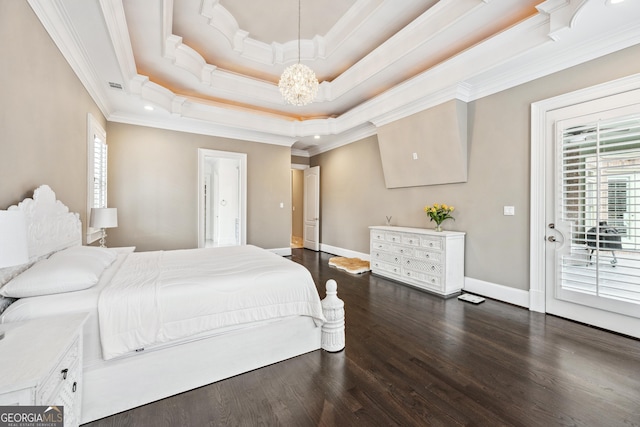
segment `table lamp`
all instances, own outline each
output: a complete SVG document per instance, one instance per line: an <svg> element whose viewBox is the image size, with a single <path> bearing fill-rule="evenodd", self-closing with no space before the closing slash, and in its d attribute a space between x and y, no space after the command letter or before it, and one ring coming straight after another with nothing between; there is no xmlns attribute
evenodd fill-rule
<svg viewBox="0 0 640 427"><path fill-rule="evenodd" d="M99 228L102 232L102 236L100 240L100 247L105 247L106 235L105 228L114 228L118 226L117 219L117 208L92 208L90 216L90 227L95 228Z"/></svg>

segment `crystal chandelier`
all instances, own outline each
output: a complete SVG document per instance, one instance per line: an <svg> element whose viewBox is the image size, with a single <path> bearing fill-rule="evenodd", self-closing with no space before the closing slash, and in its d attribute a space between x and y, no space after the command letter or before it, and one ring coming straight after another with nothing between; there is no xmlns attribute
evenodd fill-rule
<svg viewBox="0 0 640 427"><path fill-rule="evenodd" d="M299 1L298 32L298 63L290 66L285 69L279 81L278 85L281 93L284 99L287 103L299 106L307 105L315 99L318 89L318 81L313 71L308 67L300 63L300 0Z"/></svg>

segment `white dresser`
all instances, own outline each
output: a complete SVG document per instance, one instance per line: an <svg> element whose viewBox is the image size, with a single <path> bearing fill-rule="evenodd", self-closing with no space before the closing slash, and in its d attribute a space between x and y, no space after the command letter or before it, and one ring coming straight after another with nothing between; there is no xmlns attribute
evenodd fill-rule
<svg viewBox="0 0 640 427"><path fill-rule="evenodd" d="M447 297L455 296L461 292L464 282L464 246L465 232L445 231L439 232L429 229L387 226L370 226L370 261L372 273L392 279Z"/></svg>
<svg viewBox="0 0 640 427"><path fill-rule="evenodd" d="M74 427L79 425L82 393L82 333L87 314L82 313L50 317L14 323L0 324L0 330L5 331L5 338L0 341L0 406L64 406L64 427Z"/></svg>

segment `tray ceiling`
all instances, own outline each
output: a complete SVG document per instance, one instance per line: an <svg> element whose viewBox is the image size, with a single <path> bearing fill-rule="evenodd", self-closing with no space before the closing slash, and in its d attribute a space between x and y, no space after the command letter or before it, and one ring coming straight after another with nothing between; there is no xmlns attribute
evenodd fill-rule
<svg viewBox="0 0 640 427"><path fill-rule="evenodd" d="M296 154L315 154L375 133L376 127L454 98L470 101L640 42L639 2L631 0L613 6L609 0L402 0L301 0L301 61L313 69L321 82L316 102L303 107L285 105L276 85L284 68L298 61L298 1L286 0L29 0L30 4L108 120L291 146Z"/></svg>

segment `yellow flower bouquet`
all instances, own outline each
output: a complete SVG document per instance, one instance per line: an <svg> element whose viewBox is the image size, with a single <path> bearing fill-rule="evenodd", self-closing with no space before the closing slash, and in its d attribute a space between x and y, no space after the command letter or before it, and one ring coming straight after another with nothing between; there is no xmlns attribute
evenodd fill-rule
<svg viewBox="0 0 640 427"><path fill-rule="evenodd" d="M455 208L453 206L449 206L445 204L440 204L436 203L431 206L425 206L424 210L430 218L430 221L434 221L436 224L436 231L442 231L441 223L448 219L453 219L455 222L455 218L451 215Z"/></svg>

